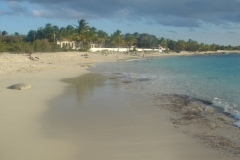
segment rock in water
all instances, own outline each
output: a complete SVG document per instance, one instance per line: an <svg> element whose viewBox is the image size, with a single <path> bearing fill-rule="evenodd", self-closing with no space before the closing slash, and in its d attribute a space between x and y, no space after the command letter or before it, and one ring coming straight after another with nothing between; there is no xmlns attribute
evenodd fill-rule
<svg viewBox="0 0 240 160"><path fill-rule="evenodd" d="M20 84L15 84L8 87L6 88L10 89L21 90L30 89L31 87L31 85L23 83L18 83Z"/></svg>

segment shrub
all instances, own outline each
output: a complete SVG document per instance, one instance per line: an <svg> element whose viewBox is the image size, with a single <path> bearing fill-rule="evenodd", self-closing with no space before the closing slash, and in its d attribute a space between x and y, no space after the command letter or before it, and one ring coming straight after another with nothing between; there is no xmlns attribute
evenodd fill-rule
<svg viewBox="0 0 240 160"><path fill-rule="evenodd" d="M83 44L79 50L81 52L89 52L91 47L91 46L87 44Z"/></svg>
<svg viewBox="0 0 240 160"><path fill-rule="evenodd" d="M51 46L47 39L43 39L45 40L37 40L33 42L34 51L37 52L50 52L51 50Z"/></svg>

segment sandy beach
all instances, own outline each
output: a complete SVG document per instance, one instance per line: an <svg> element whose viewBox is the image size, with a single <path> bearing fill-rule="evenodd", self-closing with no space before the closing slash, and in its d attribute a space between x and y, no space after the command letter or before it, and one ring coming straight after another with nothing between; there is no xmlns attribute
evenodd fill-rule
<svg viewBox="0 0 240 160"><path fill-rule="evenodd" d="M4 53L0 54L0 160L44 160L75 160L79 159L88 160L104 160L108 159L119 160L125 159L134 160L144 159L149 160L197 160L208 159L217 160L221 159L228 160L236 160L240 158L240 146L231 141L238 139L240 134L239 129L230 125L233 121L232 119L218 114L216 119L211 119L210 123L205 123L205 119L188 117L184 117L172 118L172 114L182 115L189 112L180 112L177 105L172 105L172 108L167 107L170 101L174 104L186 103L184 97L174 97L162 95L151 95L144 97L140 94L129 93L119 89L122 84L117 81L111 80L99 75L92 74L87 69L97 63L104 62L115 62L128 59L142 58L142 54L138 55L132 55L120 53L109 54L93 53L69 52L62 53L35 53L31 55L35 60L29 59L29 55L25 54L14 54ZM16 90L6 89L10 86L18 83L26 83L31 85L31 89L25 90ZM194 125L181 125L188 123L189 118L195 122L201 124L208 126L203 129L199 129ZM151 53L143 56L150 57L166 56L170 54ZM76 106L67 104L71 99L77 103L82 105L80 111ZM213 138L216 138L220 142L218 146L210 143ZM190 107L196 105L199 107L199 102L194 100L187 106ZM189 55L194 53L172 54L170 55ZM215 115L216 111L209 111L209 115ZM218 137L208 138L219 132ZM73 100L74 95L79 94L79 97ZM227 133L229 140L222 136ZM231 135L231 130L235 130L234 135ZM74 82L82 82L80 86ZM197 111L191 109L191 112L198 113ZM204 104L201 108L207 107ZM220 124L219 119L223 119ZM69 105L69 108L63 108Z"/></svg>

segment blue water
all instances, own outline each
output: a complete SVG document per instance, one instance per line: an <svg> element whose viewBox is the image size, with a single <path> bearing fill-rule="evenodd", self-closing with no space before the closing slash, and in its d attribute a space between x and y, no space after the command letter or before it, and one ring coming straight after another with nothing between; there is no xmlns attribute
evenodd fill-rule
<svg viewBox="0 0 240 160"><path fill-rule="evenodd" d="M216 105L224 108L225 112L231 113L236 119L240 120L240 58L240 54L227 54L225 55L208 55L163 57L151 59L148 58L139 60L134 60L115 63L104 63L96 65L92 70L101 73L106 74L109 76L120 76L123 81L133 82L124 87L134 92L157 93L182 94L201 99L213 102ZM240 127L240 121L239 121L234 124Z"/></svg>

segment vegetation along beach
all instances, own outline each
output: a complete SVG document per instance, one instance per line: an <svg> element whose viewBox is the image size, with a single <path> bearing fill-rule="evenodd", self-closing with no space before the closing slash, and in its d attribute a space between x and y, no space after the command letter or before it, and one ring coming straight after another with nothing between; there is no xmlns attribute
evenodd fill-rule
<svg viewBox="0 0 240 160"><path fill-rule="evenodd" d="M193 39L172 39L144 32L124 32L115 28L112 33L93 27L84 19L78 19L74 24L63 27L49 23L35 30L31 29L24 34L17 32L10 33L5 29L0 31L0 160L7 160L124 160L201 160L205 159L218 160L239 160L240 156L240 59L240 46L210 43L203 43ZM19 3L10 1L13 9ZM41 15L42 12L34 10L35 15ZM0 15L5 12L0 10Z"/></svg>

